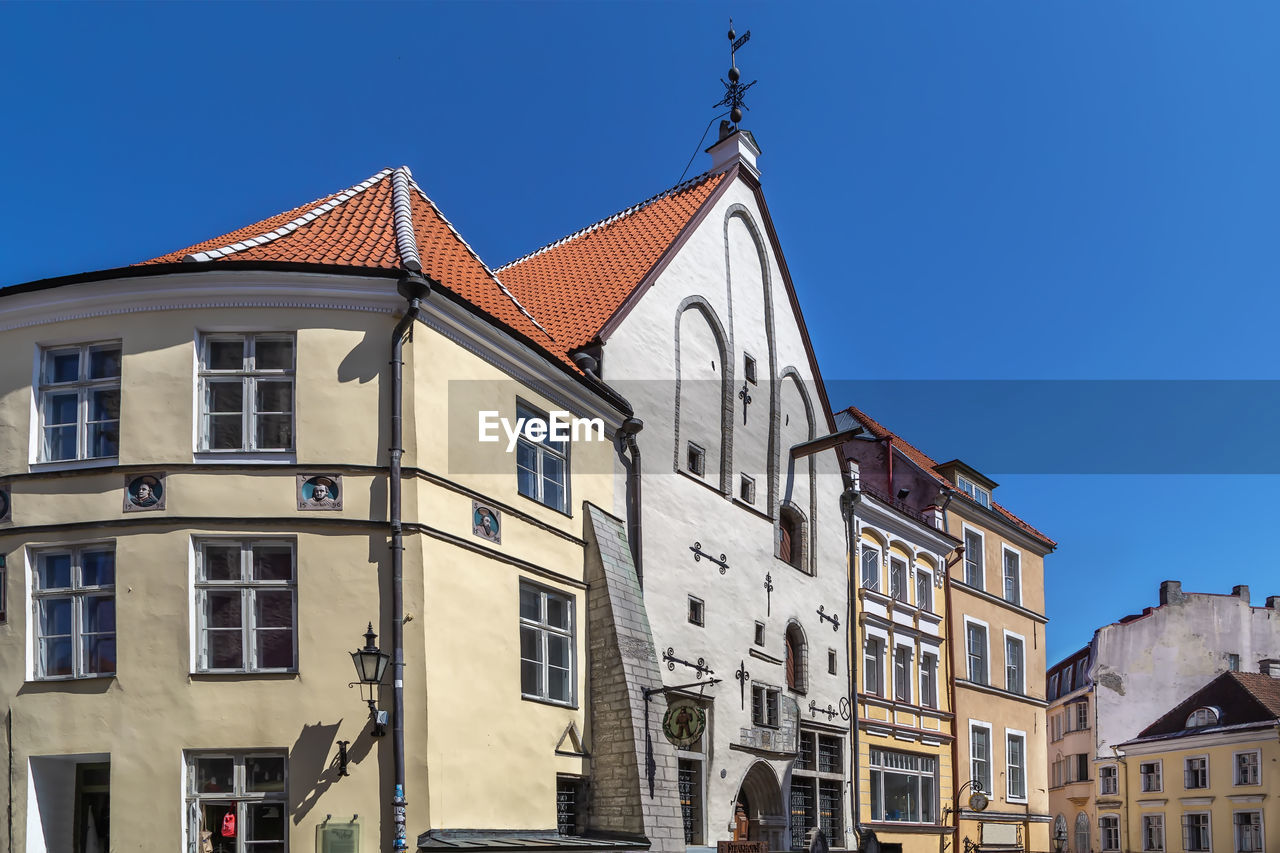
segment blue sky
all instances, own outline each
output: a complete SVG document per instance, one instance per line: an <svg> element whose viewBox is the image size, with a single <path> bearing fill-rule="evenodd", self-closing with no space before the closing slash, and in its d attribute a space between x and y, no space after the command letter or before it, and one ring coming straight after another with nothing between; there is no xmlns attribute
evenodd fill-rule
<svg viewBox="0 0 1280 853"><path fill-rule="evenodd" d="M857 392L860 380L1274 380L1280 125L1273 86L1280 77L1280 6L1261 2L985 3L548 3L0 4L0 85L7 131L0 140L0 172L10 201L0 219L0 284L123 265L181 247L358 182L384 167L404 163L483 257L495 266L676 183L714 111L727 65L727 17L754 34L738 58L746 80L758 79L744 123L761 141L764 188L836 406L858 402L939 459L960 456L1002 483L996 497L1062 543L1048 562L1050 659L1084 645L1095 626L1153 604L1160 579L1179 578L1189 590L1227 592L1233 583L1251 583L1256 601L1280 589L1267 536L1276 476L1239 474L1276 421L1273 383L1246 385L1226 408L1212 393L1188 392L1186 405L1150 406L1118 385L1066 403L1044 392L1034 418L1016 405L973 406L968 382L936 386L931 395ZM1089 474L1062 473L1060 454L1040 465L1030 435L1049 445L1092 445L1104 452ZM944 429L946 411L955 411L963 429ZM1009 442L1032 448L1010 461ZM1126 468L1129 446L1144 460Z"/></svg>

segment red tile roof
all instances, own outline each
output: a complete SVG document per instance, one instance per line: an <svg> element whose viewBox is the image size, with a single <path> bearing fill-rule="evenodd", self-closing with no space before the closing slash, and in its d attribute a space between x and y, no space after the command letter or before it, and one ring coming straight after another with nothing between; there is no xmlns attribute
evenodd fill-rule
<svg viewBox="0 0 1280 853"><path fill-rule="evenodd" d="M500 277L566 349L573 350L591 342L654 268L716 190L726 179L726 173L701 175L579 231L498 269Z"/></svg>
<svg viewBox="0 0 1280 853"><path fill-rule="evenodd" d="M365 182L221 236L142 262L148 264L188 262L194 268L215 266L223 262L265 262L332 265L384 270L411 269L420 261L421 272L572 367L567 352L488 268L412 179L407 168L383 170Z"/></svg>
<svg viewBox="0 0 1280 853"><path fill-rule="evenodd" d="M892 437L894 448L900 451L919 467L930 474L942 485L956 490L957 497L980 505L966 493L959 491L956 485L937 471L937 462L854 406L850 406L845 411L878 438ZM1056 547L1056 542L994 501L991 501L991 509L1015 526L1052 547Z"/></svg>

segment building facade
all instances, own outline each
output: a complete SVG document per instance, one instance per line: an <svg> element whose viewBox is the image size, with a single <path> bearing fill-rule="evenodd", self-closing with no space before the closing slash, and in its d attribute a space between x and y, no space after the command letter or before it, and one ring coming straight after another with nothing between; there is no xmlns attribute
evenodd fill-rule
<svg viewBox="0 0 1280 853"><path fill-rule="evenodd" d="M1124 808L1121 786L1125 768L1116 754L1120 744L1136 737L1162 708L1168 708L1221 673L1235 670L1280 674L1280 597L1267 597L1264 607L1252 606L1248 586L1234 586L1230 595L1184 592L1179 581L1166 581L1160 585L1158 605L1098 629L1089 645L1054 665L1047 675L1049 757L1051 764L1051 807L1056 826L1066 830L1069 850L1080 853L1102 850L1101 818Z"/></svg>

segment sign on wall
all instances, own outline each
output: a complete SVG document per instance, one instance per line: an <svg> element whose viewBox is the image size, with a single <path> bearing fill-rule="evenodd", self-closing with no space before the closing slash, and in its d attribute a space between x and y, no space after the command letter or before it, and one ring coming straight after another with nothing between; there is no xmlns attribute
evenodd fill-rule
<svg viewBox="0 0 1280 853"><path fill-rule="evenodd" d="M663 719L663 731L668 740L678 748L688 749L698 741L704 732L706 724L706 714L704 709L691 700L682 698L671 702Z"/></svg>
<svg viewBox="0 0 1280 853"><path fill-rule="evenodd" d="M328 821L317 827L317 853L360 853L360 827L356 819L348 822L336 823Z"/></svg>

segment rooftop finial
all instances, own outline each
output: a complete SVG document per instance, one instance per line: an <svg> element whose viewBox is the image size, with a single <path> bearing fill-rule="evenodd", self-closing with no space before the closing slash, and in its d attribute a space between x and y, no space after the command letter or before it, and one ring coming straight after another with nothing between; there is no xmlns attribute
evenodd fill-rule
<svg viewBox="0 0 1280 853"><path fill-rule="evenodd" d="M729 30L727 36L731 46L731 66L728 72L728 81L721 79L726 91L724 96L715 106L726 106L730 108L729 117L736 131L736 125L742 120L744 109L748 109L743 102L744 93L758 81L753 81L744 85L740 81L740 72L736 65L736 51L749 41L751 34L749 30L740 37L736 35L731 17Z"/></svg>

